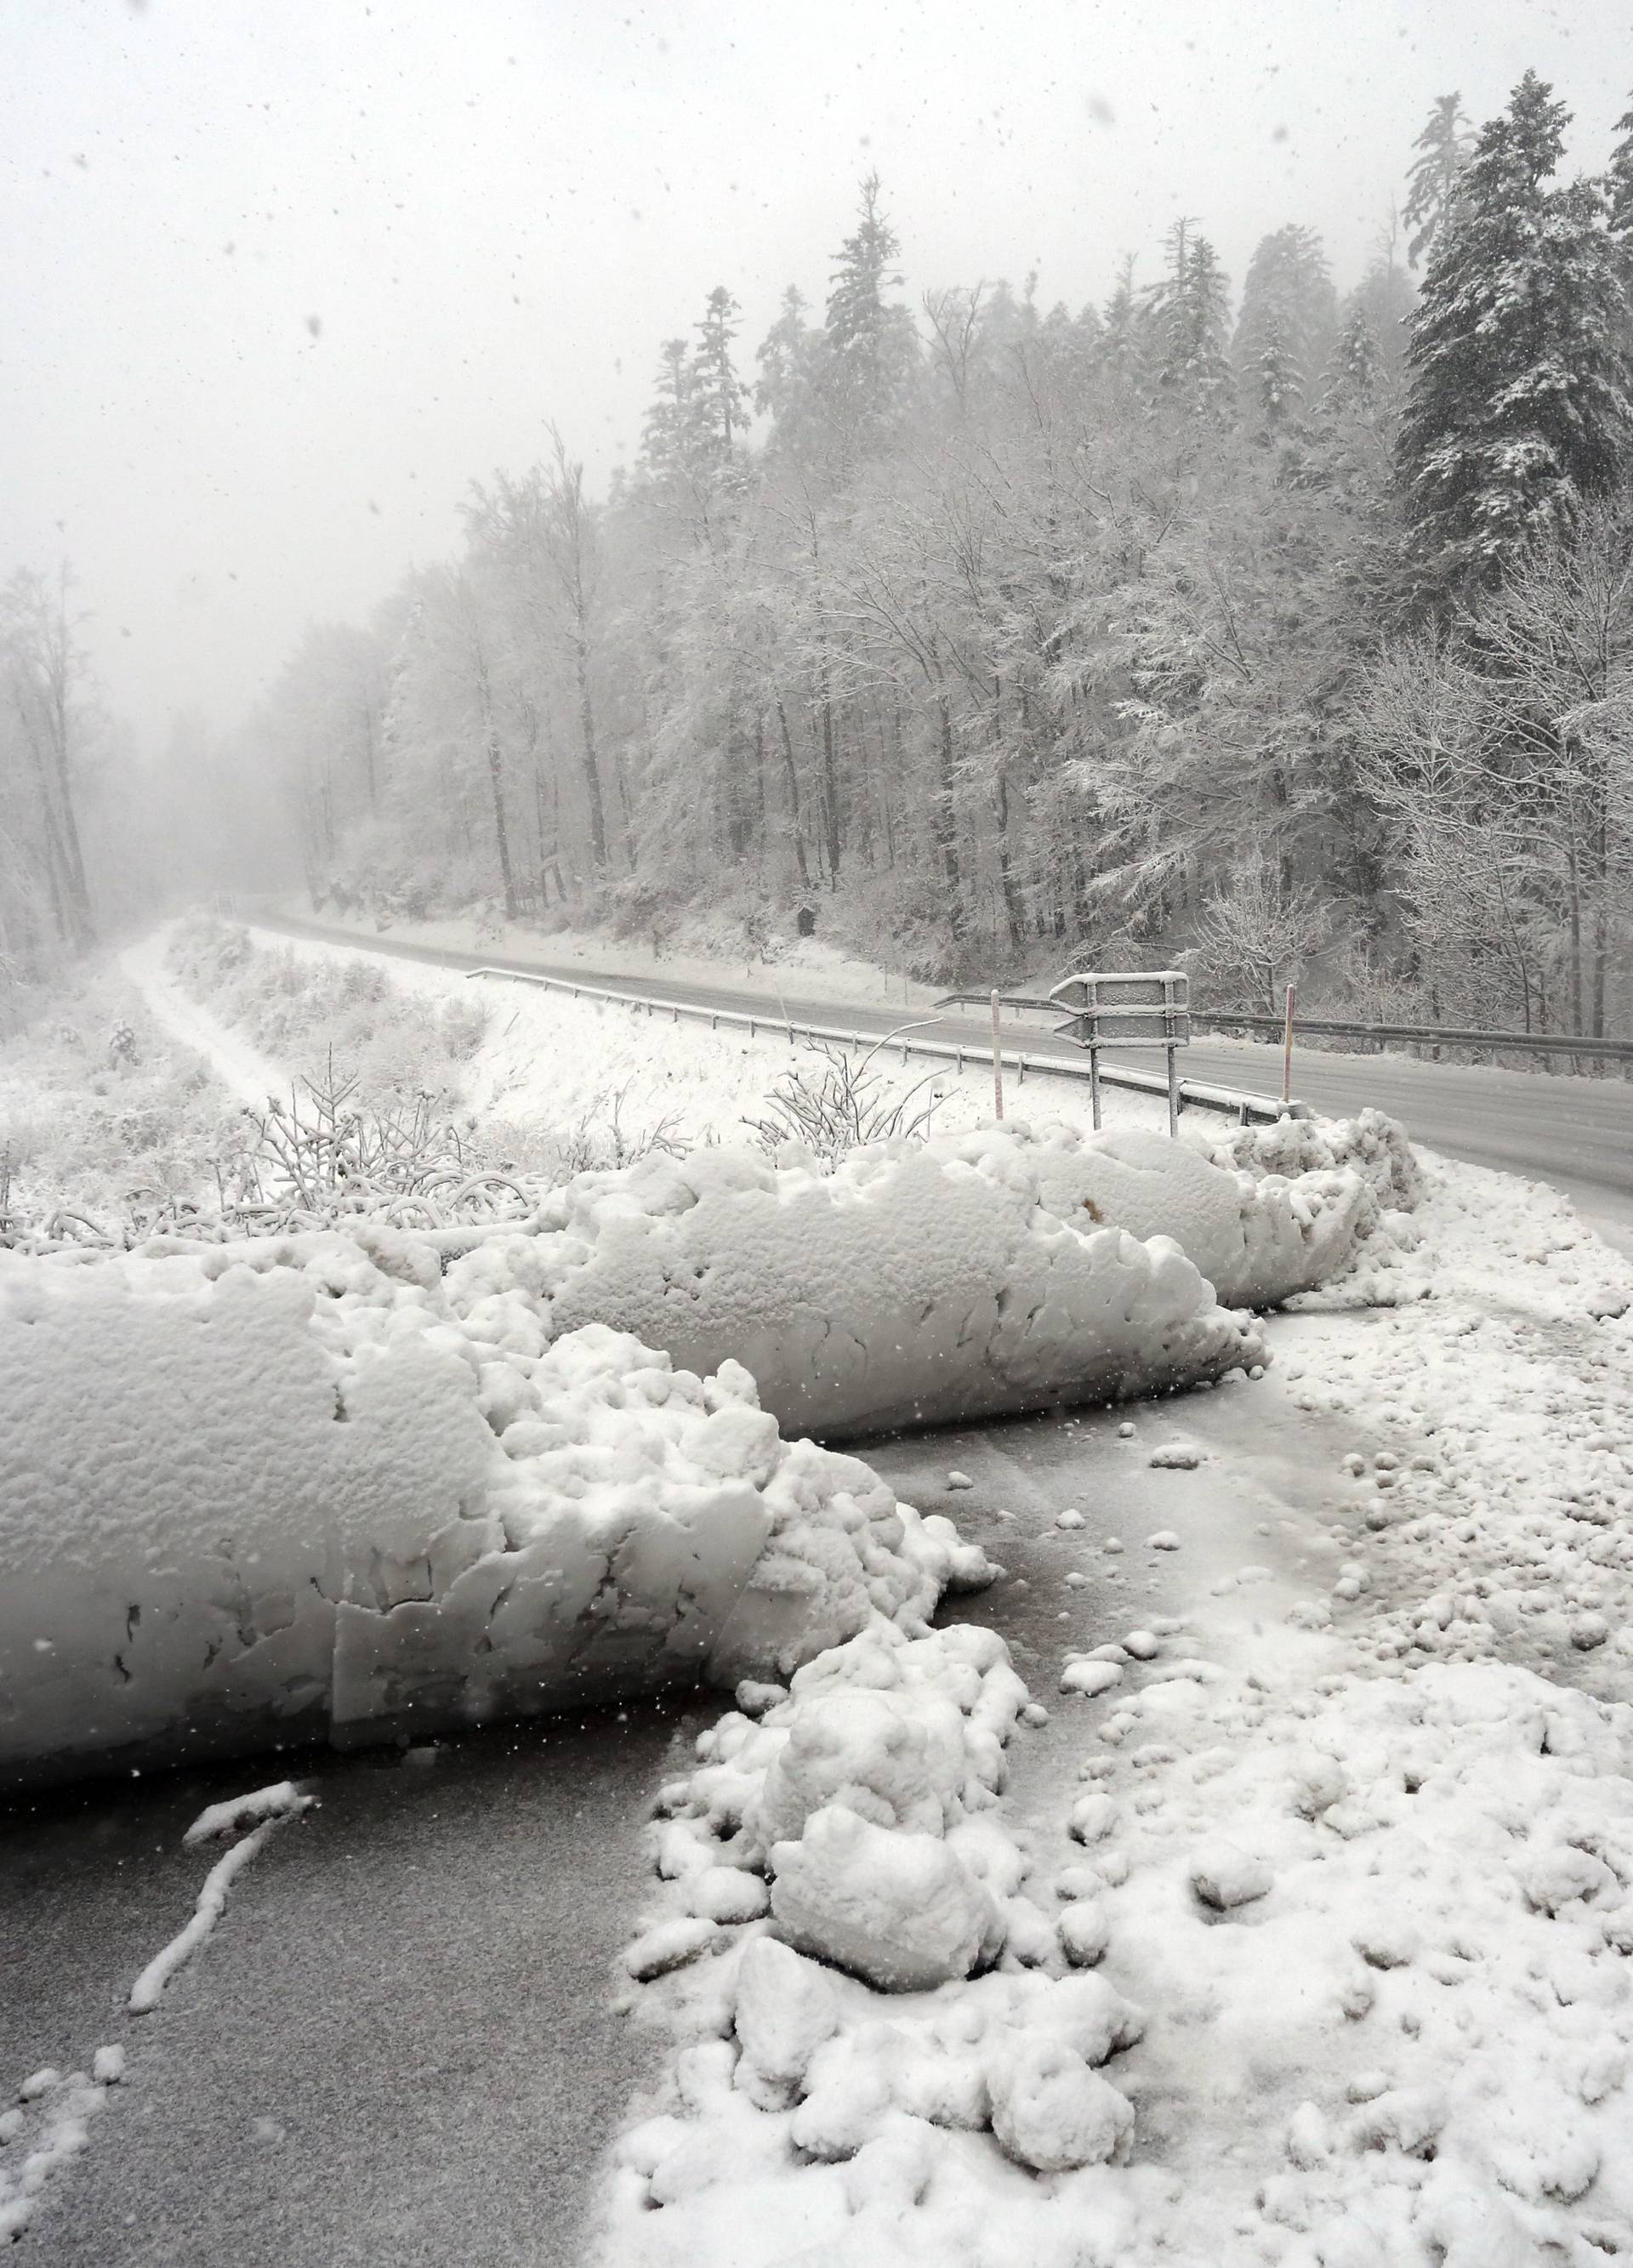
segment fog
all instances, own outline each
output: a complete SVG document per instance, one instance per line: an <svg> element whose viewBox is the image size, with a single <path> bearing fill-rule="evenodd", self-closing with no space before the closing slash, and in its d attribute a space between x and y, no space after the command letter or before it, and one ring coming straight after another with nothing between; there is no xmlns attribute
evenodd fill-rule
<svg viewBox="0 0 1633 2268"><path fill-rule="evenodd" d="M1572 145L1595 164L1626 94L1623 11L1605 0L1394 5L1129 6L1038 0L1018 11L950 0L838 0L802 12L735 4L643 6L336 0L261 7L200 0L42 7L12 4L0 22L0 108L12 214L4 252L3 566L75 564L90 644L113 705L154 741L181 709L229 725L248 707L308 620L364 615L410 565L448 551L469 481L535 460L554 420L597 484L636 448L661 340L690 331L718 282L741 300L743 369L791 281L819 308L861 173L879 169L911 305L926 287L1038 271L1040 302L1101 300L1124 253L1156 276L1163 231L1180 213L1201 217L1237 286L1255 241L1289 219L1319 231L1342 291L1377 240L1432 99L1457 86L1476 123L1534 66L1576 110Z"/></svg>

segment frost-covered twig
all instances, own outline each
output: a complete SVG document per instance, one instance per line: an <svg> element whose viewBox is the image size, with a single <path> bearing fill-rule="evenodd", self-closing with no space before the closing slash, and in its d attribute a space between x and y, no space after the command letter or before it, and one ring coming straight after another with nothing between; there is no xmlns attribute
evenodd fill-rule
<svg viewBox="0 0 1633 2268"><path fill-rule="evenodd" d="M312 1800L299 1794L290 1783L284 1783L230 1803L211 1807L195 1822L185 1839L189 1845L225 1830L247 1818L258 1817L262 1822L224 1855L211 1870L200 1891L194 1914L183 1929L151 1961L134 1984L128 2005L131 2014L150 2013L157 2005L172 1977L209 1937L224 1911L228 1893L236 1876L253 1859L282 1820L307 1807Z"/></svg>

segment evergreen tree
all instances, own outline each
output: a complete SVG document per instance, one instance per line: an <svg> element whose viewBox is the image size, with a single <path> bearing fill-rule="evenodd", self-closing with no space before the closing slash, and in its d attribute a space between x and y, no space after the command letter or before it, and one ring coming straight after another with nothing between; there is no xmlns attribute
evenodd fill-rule
<svg viewBox="0 0 1633 2268"><path fill-rule="evenodd" d="M728 458L734 441L743 435L748 421L747 390L736 375L730 350L740 306L724 285L716 286L709 296L689 372L688 418L703 455L718 459Z"/></svg>
<svg viewBox="0 0 1633 2268"><path fill-rule="evenodd" d="M1551 188L1569 113L1531 71L1516 88L1506 113L1482 129L1452 213L1434 246L1408 350L1409 389L1397 447L1398 475L1420 597L1440 600L1470 581L1494 583L1519 548L1573 519L1584 498L1609 491L1624 468L1633 410L1630 405L1626 288L1599 186L1585 180Z"/></svg>
<svg viewBox="0 0 1633 2268"><path fill-rule="evenodd" d="M1616 122L1615 130L1622 137L1614 149L1606 183L1608 226L1615 236L1633 242L1633 106Z"/></svg>
<svg viewBox="0 0 1633 2268"><path fill-rule="evenodd" d="M657 479L665 479L684 468L692 427L693 381L687 342L682 337L663 342L656 379L655 399L644 423L642 459L647 470Z"/></svg>
<svg viewBox="0 0 1633 2268"><path fill-rule="evenodd" d="M1403 365L1416 295L1409 276L1396 257L1399 224L1393 212L1390 222L1381 233L1378 247L1359 284L1349 296L1341 312L1341 323L1347 326L1357 313L1363 315L1376 341L1384 365L1393 380L1398 378Z"/></svg>
<svg viewBox="0 0 1633 2268"><path fill-rule="evenodd" d="M1194 232L1194 224L1184 217L1174 224L1168 233L1169 272L1149 295L1148 305L1156 352L1156 382L1162 394L1188 411L1205 416L1223 414L1233 383L1225 350L1229 314L1229 284L1210 240Z"/></svg>
<svg viewBox="0 0 1633 2268"><path fill-rule="evenodd" d="M809 406L815 335L805 320L807 303L796 287L789 284L783 294L779 317L756 352L760 373L754 388L755 409L772 418L779 438L786 438L786 428L798 424Z"/></svg>
<svg viewBox="0 0 1633 2268"><path fill-rule="evenodd" d="M1093 350L1095 364L1113 401L1142 391L1150 342L1151 323L1149 310L1137 295L1134 281L1134 261L1132 255L1125 255L1119 268L1117 282L1099 317Z"/></svg>
<svg viewBox="0 0 1633 2268"><path fill-rule="evenodd" d="M1354 304L1345 320L1331 359L1327 383L1322 397L1322 408L1340 416L1368 412L1376 406L1384 390L1386 377L1383 350L1364 305Z"/></svg>
<svg viewBox="0 0 1633 2268"><path fill-rule="evenodd" d="M880 208L880 180L876 172L862 181L858 225L841 247L825 311L824 389L828 409L846 440L868 445L876 440L905 405L917 357L917 339L908 311L886 298L886 291L902 279L891 271L900 244Z"/></svg>
<svg viewBox="0 0 1633 2268"><path fill-rule="evenodd" d="M1233 350L1246 402L1259 431L1272 436L1296 421L1302 403L1312 394L1329 350L1335 323L1335 299L1320 239L1306 227L1290 224L1261 240L1249 266Z"/></svg>
<svg viewBox="0 0 1633 2268"><path fill-rule="evenodd" d="M1460 111L1460 92L1437 98L1429 121L1414 146L1420 153L1408 172L1408 195L1404 217L1407 227L1413 232L1408 247L1408 264L1414 268L1431 247L1452 211L1459 181L1474 144L1468 122Z"/></svg>

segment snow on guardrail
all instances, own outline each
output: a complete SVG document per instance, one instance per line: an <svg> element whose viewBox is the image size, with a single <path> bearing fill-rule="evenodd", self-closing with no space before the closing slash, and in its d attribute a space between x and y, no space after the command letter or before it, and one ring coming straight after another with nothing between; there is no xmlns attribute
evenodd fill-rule
<svg viewBox="0 0 1633 2268"><path fill-rule="evenodd" d="M779 1012L728 1010L715 1005L627 992L539 971L486 965L466 971L467 977L492 976L528 983L648 1013L708 1021L712 1030L722 1026L744 1029L750 1035L785 1033L790 1046L799 1038L864 1050L879 1048L883 1035L818 1024ZM1183 1078L1178 1084L1180 1106L1200 1108L1235 1118L1241 1124L1274 1123L1287 1116L1311 1117L1309 1106ZM930 1039L902 1033L887 1035L889 1046L900 1048L904 1063L914 1055L957 1065L988 1059L990 1049L972 1042ZM1090 1080L1090 1066L1066 1057L1031 1055L1005 1048L1001 1059L1023 1084L1027 1073ZM1167 1098L1167 1078L1126 1066L1100 1064L1100 1084Z"/></svg>

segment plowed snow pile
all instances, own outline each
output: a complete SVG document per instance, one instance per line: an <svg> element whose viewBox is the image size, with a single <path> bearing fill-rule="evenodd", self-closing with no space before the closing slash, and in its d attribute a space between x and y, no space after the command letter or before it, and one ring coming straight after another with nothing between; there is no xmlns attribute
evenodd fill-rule
<svg viewBox="0 0 1633 2268"><path fill-rule="evenodd" d="M1633 1710L1624 1699L1633 1653L1633 1270L1581 1228L1563 1199L1475 1169L1431 1166L1420 1189L1408 1159L1363 1133L1375 1202L1420 1199L1419 1235L1373 1240L1359 1270L1275 1327L1288 1397L1323 1419L1344 1413L1363 1446L1337 1453L1317 1550L1294 1560L1279 1623L1266 1617L1263 1565L1208 1580L1177 1614L1064 1660L1051 1737L1077 1769L1010 1831L1000 1770L970 1774L971 1733L930 1734L919 1693L927 1681L976 1727L990 1689L957 1653L868 1633L805 1668L787 1690L749 1688L664 1800L647 1940L712 1910L706 1941L675 1941L678 1973L641 1996L678 2034L669 2080L615 2148L602 2268L1548 2268L1633 2256ZM909 1942L939 1957L916 1969L896 1950L901 1883L912 1880L925 1923ZM1331 1167L1275 1152L1245 1143L1245 1171ZM1043 1724L999 1659L1006 1719ZM1353 1302L1391 1309L1377 1320L1328 1314Z"/></svg>
<svg viewBox="0 0 1633 2268"><path fill-rule="evenodd" d="M472 1329L528 1351L591 1318L632 1332L702 1371L730 1355L752 1371L764 1404L783 1422L836 1436L1081 1400L1108 1400L1218 1373L1244 1360L1243 1326L1210 1304L1275 1300L1331 1278L1371 1243L1391 1245L1398 1214L1381 1209L1363 1175L1335 1163L1287 1178L1215 1167L1186 1145L1135 1133L1086 1136L1068 1126L1021 1126L860 1149L828 1174L790 1148L774 1166L756 1150L724 1147L576 1177L517 1231L491 1237L449 1271L447 1298Z"/></svg>
<svg viewBox="0 0 1633 2268"><path fill-rule="evenodd" d="M836 1432L873 1419L1112 1397L1220 1375L1264 1352L1249 1319L1223 1310L1177 1244L1106 1228L1083 1234L1045 1211L1026 1145L967 1142L863 1152L831 1176L722 1149L579 1180L550 1202L535 1233L494 1235L442 1276L430 1241L380 1229L148 1256L0 1255L0 1366L10 1407L0 1444L0 1759L8 1771L172 1745L248 1747L277 1737L358 1737L582 1701L682 1676L725 1678L794 1661L860 1629L874 1609L917 1626L959 1564L952 1532L899 1508L864 1466L779 1437L777 1417Z"/></svg>

